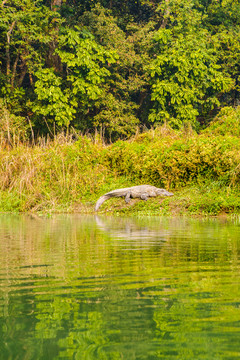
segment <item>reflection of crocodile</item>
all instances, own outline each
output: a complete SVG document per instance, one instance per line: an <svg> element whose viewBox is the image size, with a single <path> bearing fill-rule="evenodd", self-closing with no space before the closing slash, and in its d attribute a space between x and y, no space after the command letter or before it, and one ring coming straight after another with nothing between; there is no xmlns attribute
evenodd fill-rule
<svg viewBox="0 0 240 360"><path fill-rule="evenodd" d="M143 200L147 200L149 197L164 196L172 196L173 194L164 189L158 188L154 186L148 185L138 185L140 186L135 186L127 188L119 189L111 191L108 193L99 198L95 206L95 211L97 211L103 202L113 197L125 197L125 202L127 203L129 202L131 198L139 198Z"/></svg>
<svg viewBox="0 0 240 360"><path fill-rule="evenodd" d="M125 217L124 218L118 217L106 217L95 215L96 224L98 229L105 233L107 236L113 240L113 242L117 241L117 246L128 245L132 245L135 247L141 247L145 244L147 246L153 246L162 244L168 241L171 233L171 229L169 227L169 219L161 217L154 217L142 219ZM119 239L125 242L118 242Z"/></svg>

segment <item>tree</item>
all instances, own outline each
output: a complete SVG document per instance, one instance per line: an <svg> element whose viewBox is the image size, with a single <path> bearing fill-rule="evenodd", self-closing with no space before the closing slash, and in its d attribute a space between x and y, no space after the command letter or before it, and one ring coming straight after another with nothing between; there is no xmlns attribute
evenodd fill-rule
<svg viewBox="0 0 240 360"><path fill-rule="evenodd" d="M43 65L48 52L48 47L56 34L57 24L61 22L60 18L48 8L39 1L21 0L13 0L11 1L4 1L0 9L0 27L1 31L0 44L2 50L0 53L0 60L2 64L1 68L0 85L0 96L5 98L7 102L14 112L23 112L22 103L26 103L26 98L30 95L26 95L33 92L34 75Z"/></svg>
<svg viewBox="0 0 240 360"><path fill-rule="evenodd" d="M151 77L152 91L151 95L153 106L148 119L153 123L161 123L168 121L173 127L179 127L185 122L190 122L193 126L197 117L202 116L207 117L213 109L220 106L220 97L222 93L230 90L233 86L233 82L229 76L223 73L221 67L218 63L219 59L218 46L213 40L211 35L202 25L202 19L201 15L194 7L194 2L189 2L182 0L181 2L173 0L169 4L168 21L165 21L165 26L159 28L154 37L155 47L155 55L148 68ZM158 11L167 11L161 5Z"/></svg>
<svg viewBox="0 0 240 360"><path fill-rule="evenodd" d="M165 0L161 2L154 0L123 0L85 0L78 2L71 0L2 0L0 7L0 98L10 112L25 119L34 126L38 133L48 132L51 127L58 131L64 129L70 125L87 132L93 132L97 129L109 140L128 137L136 132L136 126L148 126L166 121L177 128L187 121L198 128L200 122L206 124L224 106L238 105L239 101L240 54L239 50L240 30L240 6L237 0L190 0Z"/></svg>
<svg viewBox="0 0 240 360"><path fill-rule="evenodd" d="M35 92L37 99L33 104L33 111L38 115L42 116L51 121L55 121L58 126L68 126L76 118L75 125L81 127L78 123L83 115L87 113L102 94L101 85L106 77L110 75L108 68L108 64L110 64L116 60L116 56L113 52L105 50L102 46L97 44L91 34L76 27L75 29L62 28L62 32L59 34L58 45L55 52L60 58L63 70L59 74L52 68L44 68L35 73L37 80L35 84Z"/></svg>
<svg viewBox="0 0 240 360"><path fill-rule="evenodd" d="M229 74L236 84L226 96L224 100L227 101L227 105L238 105L240 100L240 81L239 77L240 71L240 52L239 48L240 36L240 6L239 1L233 0L225 0L220 2L216 1L211 1L205 9L205 20L204 25L213 35L214 40L218 47L219 63L226 74Z"/></svg>
<svg viewBox="0 0 240 360"><path fill-rule="evenodd" d="M117 52L118 60L110 64L109 69L111 76L107 78L102 87L102 93L89 115L93 120L93 124L104 133L106 137L113 140L119 137L127 137L136 131L136 126L139 122L137 115L138 105L136 99L140 90L144 83L144 80L140 72L142 67L141 62L142 60L136 52L134 48L135 44L133 38L127 37L124 31L117 25L117 19L112 16L110 12L104 9L100 6L96 6L91 12L86 12L80 19L81 25L87 28L95 37L96 42L109 51ZM88 123L92 120L89 118Z"/></svg>

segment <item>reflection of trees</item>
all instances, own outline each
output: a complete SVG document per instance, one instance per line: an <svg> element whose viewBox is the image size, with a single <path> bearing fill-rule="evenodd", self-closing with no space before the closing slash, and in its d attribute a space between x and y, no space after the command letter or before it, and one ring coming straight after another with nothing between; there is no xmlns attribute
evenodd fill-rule
<svg viewBox="0 0 240 360"><path fill-rule="evenodd" d="M147 218L137 219L80 217L82 216L56 216L49 218L6 216L0 218L0 259L1 267L0 326L0 348L5 359L135 359L170 359L176 356L186 359L217 358L217 353L224 344L220 340L217 346L213 337L209 337L209 331L217 335L219 326L225 326L224 331L230 331L227 326L221 323L222 318L228 319L229 323L234 322L238 315L239 288L237 284L239 279L239 230L231 223L223 225L216 221L207 221ZM233 351L239 351L235 344L231 344ZM196 347L202 355L196 357Z"/></svg>

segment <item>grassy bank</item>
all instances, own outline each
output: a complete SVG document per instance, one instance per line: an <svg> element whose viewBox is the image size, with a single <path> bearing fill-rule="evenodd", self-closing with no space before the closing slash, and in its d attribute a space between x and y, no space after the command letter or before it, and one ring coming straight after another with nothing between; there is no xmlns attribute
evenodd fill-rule
<svg viewBox="0 0 240 360"><path fill-rule="evenodd" d="M53 211L68 211L93 212L95 202L99 196L115 188L131 186L145 183L165 188L174 192L175 196L168 199L154 198L146 202L135 200L126 205L123 199L115 199L105 202L101 208L101 212L112 212L122 214L201 214L216 215L224 213L240 214L240 193L239 189L240 171L240 140L237 131L233 133L220 129L234 116L224 113L209 128L200 134L196 134L189 130L175 131L165 126L159 128L134 137L129 141L119 141L107 147L100 142L92 141L86 137L80 137L76 142L60 137L47 144L40 144L32 147L22 144L11 148L1 147L0 152L0 212ZM239 112L235 111L234 115L239 122ZM229 126L230 131L234 126Z"/></svg>

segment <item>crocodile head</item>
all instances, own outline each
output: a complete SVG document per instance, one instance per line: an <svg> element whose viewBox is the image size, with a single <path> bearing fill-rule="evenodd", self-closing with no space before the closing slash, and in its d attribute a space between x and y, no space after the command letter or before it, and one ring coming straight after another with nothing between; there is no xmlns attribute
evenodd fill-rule
<svg viewBox="0 0 240 360"><path fill-rule="evenodd" d="M168 190L158 188L156 191L157 195L162 196L173 196L174 194L170 192L166 191Z"/></svg>

